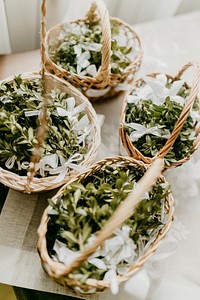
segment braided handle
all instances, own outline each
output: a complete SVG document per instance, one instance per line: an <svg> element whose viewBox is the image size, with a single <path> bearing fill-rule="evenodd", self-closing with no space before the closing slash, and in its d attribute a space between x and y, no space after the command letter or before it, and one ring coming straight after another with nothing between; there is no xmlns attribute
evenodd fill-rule
<svg viewBox="0 0 200 300"><path fill-rule="evenodd" d="M113 234L114 230L120 226L125 220L131 216L134 208L140 202L141 198L144 194L147 191L155 184L157 179L160 175L164 167L164 163L163 159L157 158L150 167L145 174L140 180L137 188L132 191L127 197L120 205L112 216L108 221L104 229L97 235L96 239L91 246L85 249L81 256L76 259L69 267L65 268L65 270L61 272L60 276L66 275L70 273L82 263L91 255L92 255L101 244Z"/></svg>
<svg viewBox="0 0 200 300"><path fill-rule="evenodd" d="M105 84L109 84L110 78L110 62L111 42L111 37L110 20L108 11L105 4L103 0L95 0L92 4L88 13L87 12L87 17L90 21L94 18L95 14L95 10L98 10L100 17L101 24L102 30L102 64L95 78L101 82L104 82Z"/></svg>
<svg viewBox="0 0 200 300"><path fill-rule="evenodd" d="M46 24L45 20L46 10L46 0L42 0L41 5L41 42L41 68L40 73L41 75L42 93L43 104L41 113L39 116L39 125L37 129L36 135L36 139L37 141L34 146L35 146L32 156L30 165L28 170L27 177L27 184L25 190L26 193L30 193L30 185L32 181L36 171L35 167L36 165L39 161L41 157L41 153L43 148L43 145L45 140L45 136L47 124L47 107L48 101L46 95L45 69L45 46Z"/></svg>
<svg viewBox="0 0 200 300"><path fill-rule="evenodd" d="M169 138L163 148L158 152L157 157L164 158L169 151L173 145L181 130L184 125L184 124L187 119L191 109L194 103L195 98L197 95L199 87L200 81L200 67L198 63L196 62L190 62L183 66L183 67L174 78L174 80L178 80L189 67L194 67L194 71L193 82L187 103L186 103L176 124Z"/></svg>

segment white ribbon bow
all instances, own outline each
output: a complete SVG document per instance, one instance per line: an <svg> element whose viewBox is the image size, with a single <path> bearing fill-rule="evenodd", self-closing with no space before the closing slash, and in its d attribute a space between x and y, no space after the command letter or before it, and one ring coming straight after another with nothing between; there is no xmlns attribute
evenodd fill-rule
<svg viewBox="0 0 200 300"><path fill-rule="evenodd" d="M140 124L136 123L126 123L125 125L129 127L135 131L131 132L130 137L131 141L133 141L137 140L143 136L143 135L150 134L160 137L162 137L168 139L170 135L169 131L167 130L164 131L166 132L162 135L159 128L156 126L148 128Z"/></svg>
<svg viewBox="0 0 200 300"><path fill-rule="evenodd" d="M68 170L71 169L75 170L79 172L80 172L84 171L84 167L75 163L75 162L79 162L83 160L83 155L78 153L76 153L73 155L66 161L65 160L63 157L58 157L60 158L61 166L60 166L55 169L49 170L49 173L52 175L59 174L53 182L55 183L59 183L60 182L64 179L66 175Z"/></svg>

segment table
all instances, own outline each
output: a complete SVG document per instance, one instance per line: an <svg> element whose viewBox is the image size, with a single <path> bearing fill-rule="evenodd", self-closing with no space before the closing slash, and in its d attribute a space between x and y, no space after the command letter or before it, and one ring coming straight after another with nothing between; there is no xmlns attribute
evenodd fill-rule
<svg viewBox="0 0 200 300"><path fill-rule="evenodd" d="M200 300L200 256L199 252L200 244L199 234L200 230L200 177L199 172L200 162L195 165L190 162L180 167L167 173L167 177L172 187L177 204L175 213L177 220L175 233L180 239L174 254L163 260L154 263L154 267L159 273L161 281L159 285L148 299L153 300L168 300L187 299ZM0 218L0 282L14 286L64 295L75 296L59 285L51 281L41 268L39 257L36 251L36 231L39 224L41 215L47 204L46 200L54 191L38 194L27 195L9 190ZM199 38L200 26L200 10L188 14L142 24L138 24L135 28L143 43L144 51L144 60L142 72L164 71L173 75L184 64L191 60L200 60L200 42ZM105 120L102 130L102 140L112 154L119 154L119 145L118 128L123 94L113 99L100 102L94 104L96 111L105 115ZM8 56L0 57L0 80L16 72L32 71L39 68L39 50L26 53L21 53ZM107 292L99 297L89 297L89 299L110 300L114 299L121 300L130 300L121 293L114 297ZM160 65L154 58L164 61L167 65ZM186 77L190 78L190 71ZM61 299L70 299L66 297Z"/></svg>

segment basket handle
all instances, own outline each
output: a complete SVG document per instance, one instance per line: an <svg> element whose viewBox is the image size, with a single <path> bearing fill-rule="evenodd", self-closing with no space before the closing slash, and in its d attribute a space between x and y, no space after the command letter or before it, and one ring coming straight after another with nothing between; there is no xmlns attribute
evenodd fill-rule
<svg viewBox="0 0 200 300"><path fill-rule="evenodd" d="M190 93L188 97L188 100L184 107L176 124L169 138L166 143L163 147L157 154L155 158L157 157L164 158L169 151L173 145L181 130L187 118L194 103L195 98L197 95L199 87L200 81L200 67L198 63L196 62L190 62L185 65L182 68L174 78L174 80L178 80L186 70L190 67L194 67L194 71L193 82Z"/></svg>
<svg viewBox="0 0 200 300"><path fill-rule="evenodd" d="M102 63L100 68L95 78L101 82L104 82L104 85L109 84L110 78L110 61L111 41L111 37L110 20L108 11L105 4L103 0L95 0L92 4L87 14L87 18L90 20L93 20L95 16L95 11L98 10L100 16L100 20L102 29Z"/></svg>
<svg viewBox="0 0 200 300"><path fill-rule="evenodd" d="M47 124L47 107L48 101L46 95L45 69L45 44L46 24L45 20L46 10L46 0L42 0L41 5L41 16L42 14L41 23L41 41L40 45L41 49L40 51L41 57L41 71L40 69L42 88L42 95L43 103L42 112L40 116L39 115L40 124L37 129L36 136L37 143L36 141L35 146L35 147L32 155L30 164L27 175L27 182L25 190L26 193L30 193L30 185L32 181L36 171L35 168L36 164L40 159L43 146L45 139L46 130Z"/></svg>
<svg viewBox="0 0 200 300"><path fill-rule="evenodd" d="M160 175L164 167L164 159L157 158L149 168L142 178L140 180L137 188L132 191L127 197L119 206L112 216L107 222L105 227L100 231L92 245L91 245L84 250L81 256L76 259L69 267L65 268L64 272L62 272L61 276L69 274L88 258L89 256L93 254L100 245L113 234L114 230L120 226L125 220L131 216L134 208L140 202L141 198L144 194L147 191L155 184L157 179Z"/></svg>

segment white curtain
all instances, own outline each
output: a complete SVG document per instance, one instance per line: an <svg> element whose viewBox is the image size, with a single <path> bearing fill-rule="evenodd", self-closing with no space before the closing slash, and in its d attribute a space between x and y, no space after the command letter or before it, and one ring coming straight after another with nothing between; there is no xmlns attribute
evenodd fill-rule
<svg viewBox="0 0 200 300"><path fill-rule="evenodd" d="M39 48L39 42L40 38L39 34L40 28L40 0L0 0L0 54L4 54L12 52L26 51ZM108 8L110 15L118 17L131 24L149 21L172 16L178 13L184 13L196 9L200 9L200 0L115 0L104 0ZM47 0L47 15L46 19L48 28L60 22L83 17L88 9L92 0Z"/></svg>
<svg viewBox="0 0 200 300"><path fill-rule="evenodd" d="M0 0L0 54L3 53L9 53L11 52L11 48L9 36L8 25L5 10L4 4L3 0Z"/></svg>

